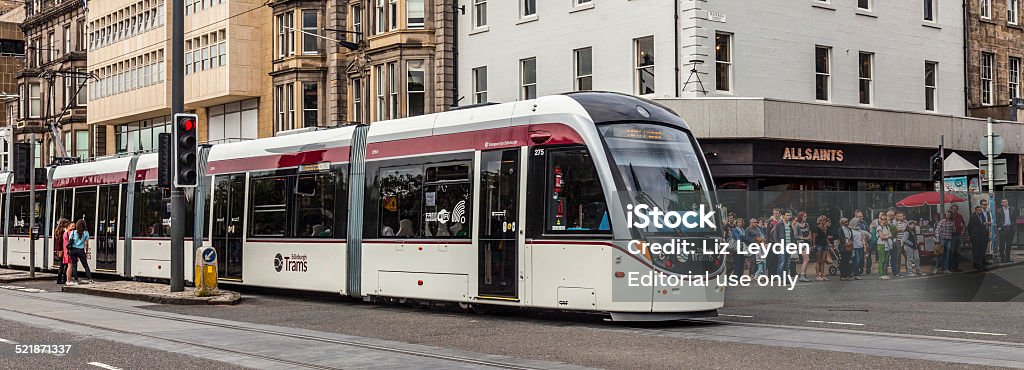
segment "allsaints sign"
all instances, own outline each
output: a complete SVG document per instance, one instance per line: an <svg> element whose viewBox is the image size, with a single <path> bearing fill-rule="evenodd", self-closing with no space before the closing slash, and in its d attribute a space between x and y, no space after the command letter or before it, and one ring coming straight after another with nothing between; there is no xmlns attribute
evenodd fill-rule
<svg viewBox="0 0 1024 370"><path fill-rule="evenodd" d="M828 162L842 162L844 159L844 155L843 150L837 149L805 148L799 147L784 147L783 160L823 161Z"/></svg>

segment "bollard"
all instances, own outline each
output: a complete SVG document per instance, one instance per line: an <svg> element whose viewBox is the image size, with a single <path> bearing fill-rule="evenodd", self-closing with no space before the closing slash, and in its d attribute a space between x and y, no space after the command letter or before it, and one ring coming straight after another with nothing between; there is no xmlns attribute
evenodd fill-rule
<svg viewBox="0 0 1024 370"><path fill-rule="evenodd" d="M200 297L218 294L217 287L218 269L217 254L216 250L210 247L202 247L196 250L194 269L195 295Z"/></svg>

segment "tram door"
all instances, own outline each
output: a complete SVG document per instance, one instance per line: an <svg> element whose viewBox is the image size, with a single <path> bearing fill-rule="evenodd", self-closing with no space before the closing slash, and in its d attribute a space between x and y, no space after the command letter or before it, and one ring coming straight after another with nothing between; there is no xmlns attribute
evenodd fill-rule
<svg viewBox="0 0 1024 370"><path fill-rule="evenodd" d="M229 175L218 175L214 179L213 221L211 237L212 245L218 254L219 272L219 277L234 280L242 280L243 228L245 220L244 204L245 196L245 174L233 174Z"/></svg>
<svg viewBox="0 0 1024 370"><path fill-rule="evenodd" d="M116 184L109 186L101 186L99 190L97 206L98 212L96 223L97 230L95 239L96 245L96 266L97 270L103 270L116 271L117 267L117 252L119 188Z"/></svg>
<svg viewBox="0 0 1024 370"><path fill-rule="evenodd" d="M518 299L518 267L519 229L523 226L518 224L519 174L519 148L513 149L483 151L481 156L480 209L479 218L481 227L478 258L479 296L510 299Z"/></svg>

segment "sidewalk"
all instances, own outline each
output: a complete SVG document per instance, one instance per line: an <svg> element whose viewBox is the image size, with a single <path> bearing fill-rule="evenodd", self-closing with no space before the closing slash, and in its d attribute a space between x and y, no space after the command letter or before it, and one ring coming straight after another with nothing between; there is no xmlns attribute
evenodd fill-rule
<svg viewBox="0 0 1024 370"><path fill-rule="evenodd" d="M56 280L56 274L45 272L38 270L35 273L35 277L30 277L29 271L25 270L19 270L0 268L0 283L4 284L22 281L41 280L46 280L51 279Z"/></svg>
<svg viewBox="0 0 1024 370"><path fill-rule="evenodd" d="M170 292L170 285L129 281L112 281L72 286L62 286L61 291L69 293L77 293L123 299L144 301L163 304L192 305L235 305L242 299L239 293L220 289L218 295L203 297L196 297L193 288L187 286L183 292Z"/></svg>

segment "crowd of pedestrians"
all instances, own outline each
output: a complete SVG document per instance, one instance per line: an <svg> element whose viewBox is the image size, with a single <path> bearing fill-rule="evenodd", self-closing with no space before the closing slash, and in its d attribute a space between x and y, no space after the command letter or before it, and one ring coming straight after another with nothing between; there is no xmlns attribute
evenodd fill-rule
<svg viewBox="0 0 1024 370"><path fill-rule="evenodd" d="M923 231L929 223L908 219L905 212L894 209L879 213L869 220L861 210L855 210L852 218L840 217L838 227L833 227L833 221L828 215L819 215L811 225L806 211L794 211L775 208L769 217L744 219L730 212L726 221L726 237L734 246L743 247L751 243L806 243L810 252L792 256L784 252L770 254L765 258L733 253L733 274L738 275L781 275L785 273L799 276L800 281L809 282L808 273L811 254L815 259L815 280L828 281L830 269L837 272L841 281L859 280L874 275L883 280L899 277L926 275L922 268L921 249L924 243ZM960 272L960 261L965 239L970 241L972 252L970 259L975 269L984 270L990 265L985 259L990 237L990 227L995 224L996 250L995 259L999 262L1012 262L1010 251L1015 233L1015 211L1004 198L995 212L988 211L984 199L966 221L959 211L959 206L953 205L935 222L931 223L937 244L933 252L933 268L931 273L940 274Z"/></svg>

